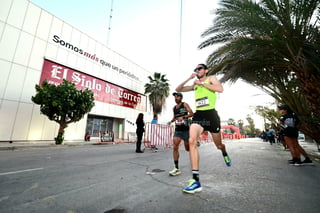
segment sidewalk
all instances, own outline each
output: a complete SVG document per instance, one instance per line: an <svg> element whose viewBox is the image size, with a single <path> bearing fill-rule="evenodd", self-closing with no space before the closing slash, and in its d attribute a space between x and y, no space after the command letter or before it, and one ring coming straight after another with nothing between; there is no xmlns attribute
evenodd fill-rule
<svg viewBox="0 0 320 213"><path fill-rule="evenodd" d="M113 142L100 142L100 140L96 139L89 141L64 141L62 145L57 145L56 146L55 141L28 141L11 142L13 143L7 142L0 142L0 150L12 150L28 148L36 148L55 147L77 146L94 145L103 145L119 143L130 143L129 141L123 140L116 140Z"/></svg>
<svg viewBox="0 0 320 213"><path fill-rule="evenodd" d="M317 144L315 142L303 141L299 141L300 146L305 150L310 157L316 161L320 162L320 152L318 150ZM279 149L283 149L283 147L282 145L278 145L279 147ZM286 150L282 150L285 151L291 152L288 149ZM302 156L301 156L303 161L304 157ZM264 143L268 143L270 142L266 142Z"/></svg>
<svg viewBox="0 0 320 213"><path fill-rule="evenodd" d="M31 148L52 147L59 147L74 146L95 145L117 144L120 143L132 143L132 141L122 140L115 140L115 142L101 142L98 140L93 140L89 141L66 141L62 144L60 145L56 145L54 141L33 141L15 142L11 143L7 142L0 142L0 150L14 150L24 148ZM304 141L299 141L299 143L311 157L317 161L320 161L320 153L318 150L316 143ZM236 142L239 140L248 140L248 143L251 139L249 138L245 138L247 139L243 139L225 140L228 141L232 141ZM257 140L253 137L252 140Z"/></svg>
<svg viewBox="0 0 320 213"><path fill-rule="evenodd" d="M317 144L314 142L298 140L300 145L307 153L312 159L318 162L320 162L320 153L318 150ZM267 143L269 144L269 142L265 142L261 140L263 139L257 138L247 138L243 139L226 139L223 141L231 141L235 142L240 141L256 142ZM277 145L279 149L283 149L283 146L278 144L275 144L276 147ZM282 150L285 151L289 152L290 151L288 150ZM302 160L304 159L302 156ZM290 155L289 153L287 154Z"/></svg>
<svg viewBox="0 0 320 213"><path fill-rule="evenodd" d="M320 153L318 149L317 144L315 142L299 141L300 146L308 153L311 157L312 158L317 161L320 161Z"/></svg>
<svg viewBox="0 0 320 213"><path fill-rule="evenodd" d="M61 145L56 145L54 141L31 141L27 142L25 141L23 142L11 142L13 143L7 142L0 142L0 150L14 150L24 148L32 148L51 147L70 146L91 145L96 144L98 143L96 142L87 142L83 141L71 142L65 142Z"/></svg>

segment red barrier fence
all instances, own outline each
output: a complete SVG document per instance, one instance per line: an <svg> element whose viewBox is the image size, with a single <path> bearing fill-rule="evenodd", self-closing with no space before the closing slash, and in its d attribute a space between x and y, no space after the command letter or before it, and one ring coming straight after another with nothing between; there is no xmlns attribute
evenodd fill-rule
<svg viewBox="0 0 320 213"><path fill-rule="evenodd" d="M173 146L173 142L174 126L172 126L161 124L152 124L148 122L145 127L145 132L143 136L143 140L145 148L161 147L170 148ZM135 132L126 132L127 136L123 131L124 136L123 139L116 138L119 136L119 132L108 131L104 133L99 132L95 133L96 137L92 137L91 139L96 140L98 144L113 143L136 143L137 138ZM237 139L246 138L246 135L242 135L233 133L229 133L221 132L222 139ZM212 136L208 132L204 132L199 136L199 141L203 143L213 142Z"/></svg>
<svg viewBox="0 0 320 213"><path fill-rule="evenodd" d="M239 139L246 138L246 135L237 134L233 133L229 133L221 132L221 138L224 139ZM203 132L201 135L199 140L202 142L213 142L212 136L207 132Z"/></svg>
<svg viewBox="0 0 320 213"><path fill-rule="evenodd" d="M246 135L237 134L233 133L229 133L221 132L222 136L222 139L237 139L246 138Z"/></svg>
<svg viewBox="0 0 320 213"><path fill-rule="evenodd" d="M222 139L237 139L246 138L246 135L242 135L239 128L233 125L225 125L221 126L222 131L224 129L232 129L234 133L221 132Z"/></svg>
<svg viewBox="0 0 320 213"><path fill-rule="evenodd" d="M212 136L208 134L210 133L206 131L204 132L200 135L199 141L202 142L206 142L204 143L208 142L212 142L213 140L212 141Z"/></svg>
<svg viewBox="0 0 320 213"><path fill-rule="evenodd" d="M174 127L172 126L162 124L158 124L146 123L144 137L144 144L146 148L160 147L164 147L167 148L172 147L173 143L173 139Z"/></svg>

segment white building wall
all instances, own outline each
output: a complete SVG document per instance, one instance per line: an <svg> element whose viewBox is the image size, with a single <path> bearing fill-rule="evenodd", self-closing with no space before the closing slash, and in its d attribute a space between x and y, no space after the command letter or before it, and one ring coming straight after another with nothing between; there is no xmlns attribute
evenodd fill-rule
<svg viewBox="0 0 320 213"><path fill-rule="evenodd" d="M148 81L147 76L152 75L152 73L144 69L93 39L84 33L27 0L1 0L0 5L0 70L1 74L0 83L0 141L52 140L57 135L58 125L40 113L39 106L34 104L30 99L35 93L35 85L39 83L44 59L48 59L60 64L101 79L136 92L142 94L144 93L144 84ZM96 105L89 114L124 119L123 126L125 133L135 131L135 126L126 124L125 120L133 122L141 111L129 108L96 101ZM83 140L86 126L87 114L80 122L70 124L65 133L65 140ZM97 62L53 41L54 34L62 40L69 43L106 61L112 65L111 67L103 66ZM128 71L136 76L138 80L116 70L116 67ZM145 115L150 115L150 108L146 105Z"/></svg>

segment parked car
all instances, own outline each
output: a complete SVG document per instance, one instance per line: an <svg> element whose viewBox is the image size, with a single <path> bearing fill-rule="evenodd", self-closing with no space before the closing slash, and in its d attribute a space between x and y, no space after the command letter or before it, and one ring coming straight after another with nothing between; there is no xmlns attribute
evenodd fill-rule
<svg viewBox="0 0 320 213"><path fill-rule="evenodd" d="M298 136L298 140L301 141L305 141L305 135L301 132L299 132Z"/></svg>

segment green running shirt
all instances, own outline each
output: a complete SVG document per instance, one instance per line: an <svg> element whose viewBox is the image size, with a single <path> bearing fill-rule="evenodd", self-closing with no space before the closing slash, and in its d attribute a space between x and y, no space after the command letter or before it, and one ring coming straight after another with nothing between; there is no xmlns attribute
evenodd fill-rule
<svg viewBox="0 0 320 213"><path fill-rule="evenodd" d="M194 86L195 96L195 103L196 109L197 111L201 111L210 110L215 108L216 98L216 93L213 91L201 85L196 85ZM204 82L204 83L209 84L209 78L207 78Z"/></svg>

